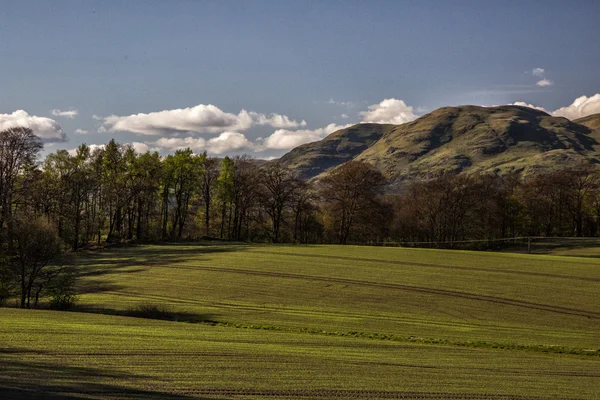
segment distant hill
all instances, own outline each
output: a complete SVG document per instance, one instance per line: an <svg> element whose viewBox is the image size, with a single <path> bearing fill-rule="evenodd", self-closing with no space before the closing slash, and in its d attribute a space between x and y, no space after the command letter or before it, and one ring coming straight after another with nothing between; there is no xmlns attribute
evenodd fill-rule
<svg viewBox="0 0 600 400"><path fill-rule="evenodd" d="M311 178L347 161L354 159L371 163L380 168L396 186L408 179L425 178L441 172L462 173L480 172L502 174L511 171L522 172L526 175L570 164L585 162L600 162L600 132L593 129L600 120L600 115L585 117L582 124L560 117L553 117L542 111L519 106L480 107L476 106L442 107L407 124L397 125L359 124L333 133L321 141L307 144L294 149L280 159L287 166L298 169L303 178Z"/></svg>
<svg viewBox="0 0 600 400"><path fill-rule="evenodd" d="M284 165L297 171L300 178L307 179L314 177L326 171L331 168L353 159L367 149L377 141L385 134L395 127L395 125L367 124L358 124L351 127L334 132L329 135L320 141L305 144L295 148L288 153L281 157L278 161Z"/></svg>
<svg viewBox="0 0 600 400"><path fill-rule="evenodd" d="M501 174L512 171L522 172L526 175L560 166L587 161L598 162L598 142L593 136L590 128L561 117L553 117L542 111L519 106L482 107L472 106L441 108L412 122L398 126L356 158L374 164L396 181L416 177L425 177L444 171L455 173L468 172L480 172Z"/></svg>
<svg viewBox="0 0 600 400"><path fill-rule="evenodd" d="M587 127L593 130L600 130L600 113L596 114L590 115L589 116L581 118L574 120L574 122L578 123Z"/></svg>

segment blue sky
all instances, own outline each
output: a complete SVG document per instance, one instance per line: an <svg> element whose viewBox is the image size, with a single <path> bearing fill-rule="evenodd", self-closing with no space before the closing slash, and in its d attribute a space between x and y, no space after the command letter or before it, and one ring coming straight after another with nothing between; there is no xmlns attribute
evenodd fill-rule
<svg viewBox="0 0 600 400"><path fill-rule="evenodd" d="M273 157L302 142L319 139L339 127L363 121L402 123L441 106L467 104L492 105L522 102L571 118L600 111L600 70L600 2L594 1L250 1L0 1L0 127L28 123L48 140L46 151L74 148L81 143L102 144L114 137L121 143L137 143L138 149L158 149L164 154L189 144L196 152L205 149L216 155L249 153L257 157Z"/></svg>

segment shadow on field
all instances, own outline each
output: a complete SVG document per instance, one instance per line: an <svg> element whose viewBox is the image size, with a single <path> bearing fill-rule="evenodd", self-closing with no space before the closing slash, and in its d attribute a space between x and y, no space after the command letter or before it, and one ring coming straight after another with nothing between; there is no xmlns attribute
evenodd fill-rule
<svg viewBox="0 0 600 400"><path fill-rule="evenodd" d="M98 369L14 360L3 360L0 356L0 398L14 400L36 399L51 400L100 399L161 399L180 400L197 398L166 392L142 389L128 388L115 383L105 383L117 380L133 385L151 382L157 382L155 378L144 376L115 373L108 373Z"/></svg>
<svg viewBox="0 0 600 400"><path fill-rule="evenodd" d="M113 274L132 274L147 271L156 265L175 267L175 264L186 262L192 259L200 261L210 261L210 254L234 252L247 250L248 246L243 244L233 243L215 245L214 243L172 243L147 246L132 246L111 248L100 250L82 252L75 262L80 265L79 276L83 278L91 278L80 281L77 291L81 294L89 294L122 289L122 286L101 278Z"/></svg>
<svg viewBox="0 0 600 400"><path fill-rule="evenodd" d="M124 310L105 308L90 306L76 306L70 311L97 314L121 316L168 321L192 323L212 323L216 322L217 314L203 314L173 311L170 307L166 306L150 304L142 304L135 308Z"/></svg>

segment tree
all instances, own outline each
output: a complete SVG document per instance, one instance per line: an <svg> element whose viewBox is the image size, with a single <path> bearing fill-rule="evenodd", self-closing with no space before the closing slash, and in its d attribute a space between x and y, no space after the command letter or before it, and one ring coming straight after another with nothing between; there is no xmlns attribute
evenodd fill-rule
<svg viewBox="0 0 600 400"><path fill-rule="evenodd" d="M211 206L213 199L213 194L215 190L215 183L217 180L219 175L218 160L212 158L208 158L206 152L204 152L199 159L202 169L202 173L200 181L200 191L205 209L204 213L205 231L205 236L210 236L210 226Z"/></svg>
<svg viewBox="0 0 600 400"><path fill-rule="evenodd" d="M146 239L150 237L150 229L152 213L155 211L158 201L158 194L163 176L163 165L157 152L151 153L147 152L140 155L136 158L131 166L132 170L131 174L133 181L133 203L137 211L136 224L136 236L137 240Z"/></svg>
<svg viewBox="0 0 600 400"><path fill-rule="evenodd" d="M44 220L22 217L15 221L14 232L14 253L12 257L13 268L20 284L20 307L30 307L33 295L34 305L38 304L40 295L45 286L62 272L61 258L62 254L61 242L54 227Z"/></svg>
<svg viewBox="0 0 600 400"><path fill-rule="evenodd" d="M368 163L356 161L350 161L338 167L321 180L321 196L332 208L331 210L336 220L339 241L342 245L347 243L357 218L360 214L364 214L374 210L379 206L377 199L385 182L384 175Z"/></svg>
<svg viewBox="0 0 600 400"><path fill-rule="evenodd" d="M20 173L34 164L37 156L43 147L41 139L35 135L30 128L18 127L13 127L0 132L0 231L4 231L5 225L8 229L7 235L10 240L12 236L12 217L14 190L16 181ZM13 244L9 239L9 247ZM0 234L0 241L3 239Z"/></svg>
<svg viewBox="0 0 600 400"><path fill-rule="evenodd" d="M271 235L273 243L278 243L280 238L280 231L285 209L290 206L295 193L300 187L298 180L294 178L290 170L277 163L266 166L261 169L261 185L263 189L262 204L271 221L272 230Z"/></svg>
<svg viewBox="0 0 600 400"><path fill-rule="evenodd" d="M233 201L234 193L234 176L236 167L234 161L230 158L226 156L222 161L219 176L217 180L217 195L221 210L220 238L224 238L226 221L228 208L231 221L231 205Z"/></svg>
<svg viewBox="0 0 600 400"><path fill-rule="evenodd" d="M172 217L170 238L179 240L182 236L185 224L187 220L190 201L196 192L199 179L202 172L198 158L194 157L191 149L175 151L175 154L167 157L164 162L164 168L165 178L163 191L163 195L165 218L163 232L166 233L167 215L168 211L172 208Z"/></svg>

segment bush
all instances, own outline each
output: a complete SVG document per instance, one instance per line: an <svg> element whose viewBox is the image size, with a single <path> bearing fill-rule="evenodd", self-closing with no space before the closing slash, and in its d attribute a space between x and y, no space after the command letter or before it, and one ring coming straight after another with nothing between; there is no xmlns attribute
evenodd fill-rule
<svg viewBox="0 0 600 400"><path fill-rule="evenodd" d="M51 281L47 293L50 303L50 308L54 310L68 310L73 308L79 298L75 290L76 275L73 269L65 269L62 273Z"/></svg>
<svg viewBox="0 0 600 400"><path fill-rule="evenodd" d="M176 317L173 312L171 308L167 306L145 303L147 304L142 304L130 310L128 314L135 317L152 319L167 320L176 320Z"/></svg>
<svg viewBox="0 0 600 400"><path fill-rule="evenodd" d="M54 310L61 310L63 311L72 309L74 305L75 305L79 298L76 294L68 293L58 293L50 296L50 308Z"/></svg>

